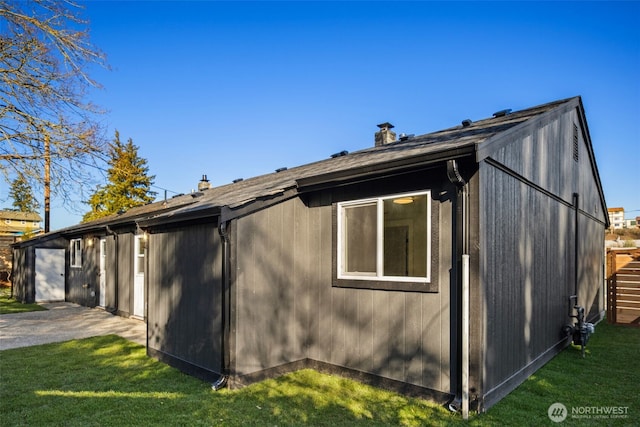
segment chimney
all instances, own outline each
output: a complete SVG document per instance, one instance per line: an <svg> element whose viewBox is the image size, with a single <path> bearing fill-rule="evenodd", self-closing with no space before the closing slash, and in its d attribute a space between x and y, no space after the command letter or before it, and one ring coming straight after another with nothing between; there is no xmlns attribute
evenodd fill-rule
<svg viewBox="0 0 640 427"><path fill-rule="evenodd" d="M375 145L376 147L388 144L396 140L396 133L390 130L395 127L387 122L376 125L381 129L375 133Z"/></svg>
<svg viewBox="0 0 640 427"><path fill-rule="evenodd" d="M207 180L207 175L203 175L202 178L198 184L198 191L201 191L206 190L211 188L211 183L210 185L208 178Z"/></svg>

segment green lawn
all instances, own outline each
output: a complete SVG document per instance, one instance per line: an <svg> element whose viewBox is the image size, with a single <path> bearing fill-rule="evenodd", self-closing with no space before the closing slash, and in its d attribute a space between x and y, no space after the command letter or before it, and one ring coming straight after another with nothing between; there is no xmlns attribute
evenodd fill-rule
<svg viewBox="0 0 640 427"><path fill-rule="evenodd" d="M47 309L37 304L23 304L18 301L14 299L10 298L11 294L11 288L4 286L0 286L0 315L3 314L19 313L33 311L41 311Z"/></svg>
<svg viewBox="0 0 640 427"><path fill-rule="evenodd" d="M460 417L431 402L406 397L338 377L321 374L311 370L304 370L237 390L212 391L209 385L147 357L143 347L115 336L99 337L0 352L0 423L4 426L22 425L109 426L280 425L346 426L359 425L553 425L547 415L547 409L553 402L562 402L571 413L572 407L628 407L626 419L569 419L558 425L637 425L640 421L640 402L638 398L640 341L640 329L616 327L601 323L589 344L587 357L583 360L578 349L568 348L502 401L484 414L474 416L465 424Z"/></svg>

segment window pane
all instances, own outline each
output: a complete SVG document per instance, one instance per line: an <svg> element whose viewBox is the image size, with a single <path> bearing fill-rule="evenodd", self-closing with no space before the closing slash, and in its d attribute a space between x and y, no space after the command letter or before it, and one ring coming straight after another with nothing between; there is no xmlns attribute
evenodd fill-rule
<svg viewBox="0 0 640 427"><path fill-rule="evenodd" d="M428 219L428 200L426 195L418 195L420 196L404 197L384 200L384 276L421 277L427 277Z"/></svg>
<svg viewBox="0 0 640 427"><path fill-rule="evenodd" d="M136 237L136 259L135 274L144 274L144 241L142 237Z"/></svg>
<svg viewBox="0 0 640 427"><path fill-rule="evenodd" d="M376 251L377 207L375 203L344 208L343 235L343 264L345 273L366 273L375 274L376 270Z"/></svg>
<svg viewBox="0 0 640 427"><path fill-rule="evenodd" d="M135 274L144 274L144 258L143 256L139 256L137 257L136 258L136 269Z"/></svg>

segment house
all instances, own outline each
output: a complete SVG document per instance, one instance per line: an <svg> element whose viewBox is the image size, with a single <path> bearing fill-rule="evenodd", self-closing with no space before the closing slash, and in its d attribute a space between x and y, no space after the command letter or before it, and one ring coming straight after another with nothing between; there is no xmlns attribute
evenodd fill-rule
<svg viewBox="0 0 640 427"><path fill-rule="evenodd" d="M24 212L13 210L0 210L0 236L9 236L16 237L31 234L37 234L42 232L40 224L42 220L39 214L32 212Z"/></svg>
<svg viewBox="0 0 640 427"><path fill-rule="evenodd" d="M491 117L420 136L396 136L390 123L381 124L372 147L350 153L343 151L321 161L227 184L137 208L121 215L79 225L13 246L21 264L13 269L18 291L27 300L38 297L35 251L52 245L65 251L64 299L104 307L122 315L138 315L147 322L147 353L192 375L236 387L306 366L444 402L457 397L481 411L489 408L570 343L562 328L571 321L574 294L593 323L604 316L603 235L609 221L581 98L575 97L519 111L501 110Z"/></svg>
<svg viewBox="0 0 640 427"><path fill-rule="evenodd" d="M43 232L40 226L41 218L37 213L31 212L23 212L15 210L0 210L0 282L4 282L8 280L12 266L11 245L20 238L22 238L26 235L36 235Z"/></svg>
<svg viewBox="0 0 640 427"><path fill-rule="evenodd" d="M615 207L611 208L608 208L608 212L609 220L612 229L621 229L625 228L624 212L624 208L620 207Z"/></svg>

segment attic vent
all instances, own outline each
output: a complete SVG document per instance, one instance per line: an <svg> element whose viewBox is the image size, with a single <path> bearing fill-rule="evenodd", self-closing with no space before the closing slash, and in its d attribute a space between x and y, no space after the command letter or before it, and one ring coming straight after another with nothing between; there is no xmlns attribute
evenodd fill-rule
<svg viewBox="0 0 640 427"><path fill-rule="evenodd" d="M497 112L493 113L493 117L495 118L499 117L503 117L511 113L512 111L512 109L505 109Z"/></svg>
<svg viewBox="0 0 640 427"><path fill-rule="evenodd" d="M236 183L243 181L243 178L238 178L236 179L235 179L231 182Z"/></svg>
<svg viewBox="0 0 640 427"><path fill-rule="evenodd" d="M335 153L330 156L331 158L335 158L344 156L348 154L348 151L344 150L343 151L336 153Z"/></svg>
<svg viewBox="0 0 640 427"><path fill-rule="evenodd" d="M577 162L579 161L579 147L578 128L577 126L574 122L573 127L573 160Z"/></svg>
<svg viewBox="0 0 640 427"><path fill-rule="evenodd" d="M283 167L276 169L275 172L277 173L287 170L287 167Z"/></svg>
<svg viewBox="0 0 640 427"><path fill-rule="evenodd" d="M401 141L405 141L415 136L414 134L407 134L401 133L399 139Z"/></svg>
<svg viewBox="0 0 640 427"><path fill-rule="evenodd" d="M472 120L468 119L466 119L461 122L461 123L463 127L468 127L472 124Z"/></svg>

